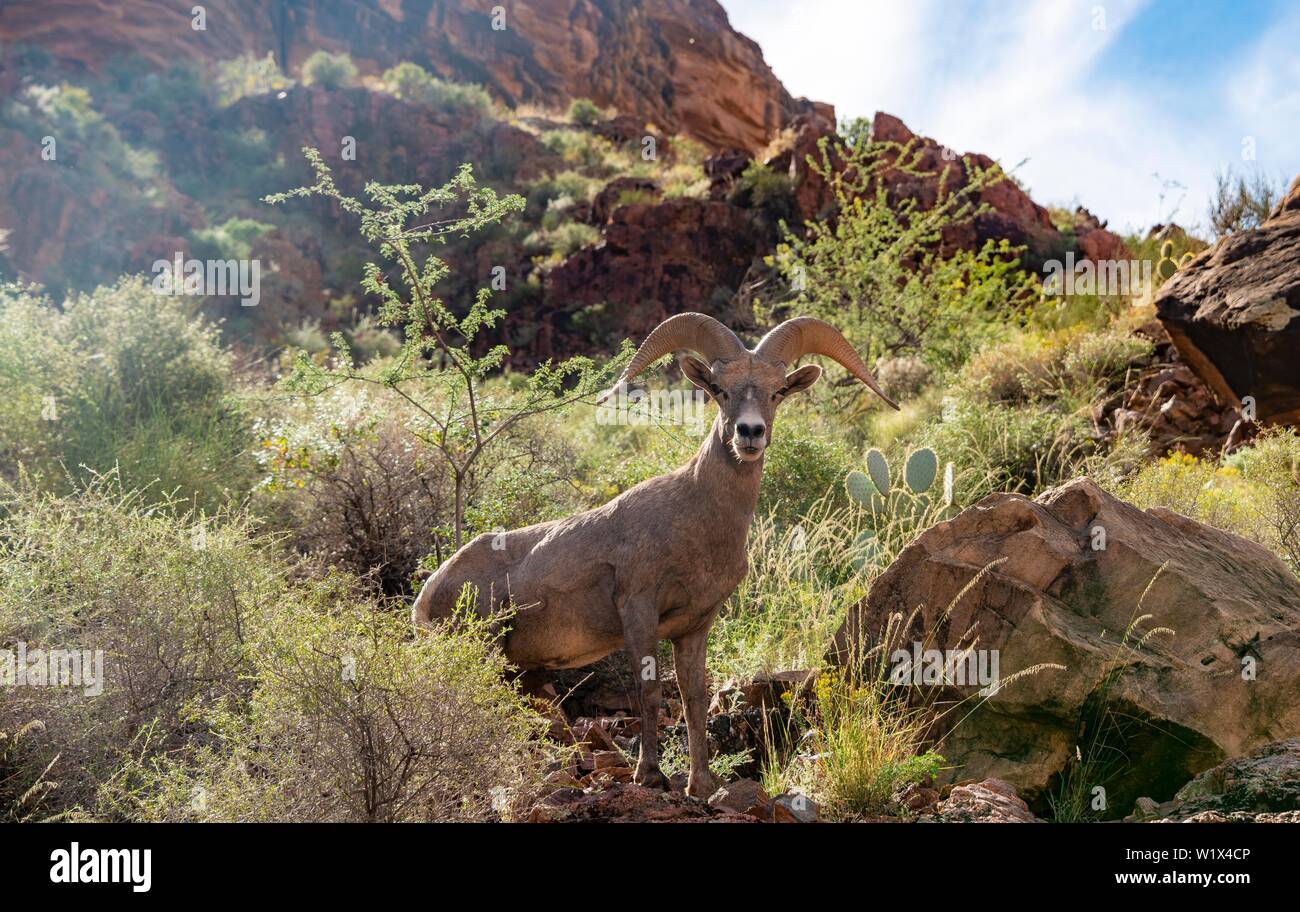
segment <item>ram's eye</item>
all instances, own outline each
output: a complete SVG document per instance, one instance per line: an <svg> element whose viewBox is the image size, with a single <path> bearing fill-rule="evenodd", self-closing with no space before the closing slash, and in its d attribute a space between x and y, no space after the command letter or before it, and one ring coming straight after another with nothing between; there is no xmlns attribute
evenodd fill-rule
<svg viewBox="0 0 1300 912"><path fill-rule="evenodd" d="M724 400L724 401L729 399L729 394L724 390L720 390L718 394L720 399Z"/></svg>

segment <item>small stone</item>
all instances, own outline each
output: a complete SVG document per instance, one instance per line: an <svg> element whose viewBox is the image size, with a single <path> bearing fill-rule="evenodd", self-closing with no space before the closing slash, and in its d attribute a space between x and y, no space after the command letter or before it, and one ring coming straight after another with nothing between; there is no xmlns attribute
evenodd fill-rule
<svg viewBox="0 0 1300 912"><path fill-rule="evenodd" d="M760 783L751 779L743 779L723 785L707 800L710 806L728 809L740 813L748 813L754 808L765 810L771 799ZM761 813L753 816L762 817Z"/></svg>

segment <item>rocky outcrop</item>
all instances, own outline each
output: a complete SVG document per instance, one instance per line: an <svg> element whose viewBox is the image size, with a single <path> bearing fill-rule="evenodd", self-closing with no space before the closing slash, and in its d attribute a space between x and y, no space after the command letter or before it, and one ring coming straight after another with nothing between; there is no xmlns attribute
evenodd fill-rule
<svg viewBox="0 0 1300 912"><path fill-rule="evenodd" d="M961 777L998 777L1014 785L1039 813L1065 778L1099 776L1113 814L1124 814L1140 795L1166 801L1190 777L1223 760L1300 730L1300 581L1265 548L1164 509L1141 511L1103 492L1091 480L1079 479L1034 499L998 493L920 535L875 583L867 599L853 608L835 640L831 658L843 661L878 641L892 614L907 620L894 643L909 650L916 641L936 650L995 650L1001 687L985 700L976 695L983 681L951 679L913 688L915 698L935 706L967 701L935 723L941 751ZM1080 768L1079 760L1092 749L1123 752L1123 772ZM1059 666L1008 682L1016 672L1042 665Z"/></svg>
<svg viewBox="0 0 1300 912"><path fill-rule="evenodd" d="M1075 209L1071 229L1075 237L1079 257L1095 262L1130 259L1131 253L1127 246L1120 237L1107 229L1107 222L1099 219L1084 207L1080 206Z"/></svg>
<svg viewBox="0 0 1300 912"><path fill-rule="evenodd" d="M1027 248L1027 265L1033 269L1046 259L1074 248L1081 260L1126 259L1129 254L1121 238L1106 229L1106 224L1081 207L1076 211L1070 239L1054 226L1048 211L1034 202L1019 185L1008 177L984 188L975 200L989 209L968 223L950 226L944 231L942 242L945 252L980 249L986 241L1004 239ZM997 167L992 158L976 153L957 154L934 139L913 133L899 117L878 111L873 117L871 140L909 148L908 168L886 167L879 177L889 200L896 204L909 199L925 210L934 207L942 191L951 192L968 186L974 169L987 170ZM816 162L821 160L820 143L824 139L836 140L835 122L811 112L797 115L788 128L789 138L783 149L765 162L771 167L788 175L794 189L795 223L832 216L835 202L831 186L806 164L810 154ZM841 168L844 160L833 143L829 150L831 167ZM885 151L886 160L892 165L898 158L898 151Z"/></svg>
<svg viewBox="0 0 1300 912"><path fill-rule="evenodd" d="M943 241L946 248L976 250L989 240L1007 239L1014 245L1025 245L1031 266L1064 252L1065 242L1053 224L1047 210L1037 204L1012 180L1008 178L985 187L976 199L990 209L967 224L952 226L944 231ZM872 140L912 147L916 157L908 159L922 175L911 174L896 168L885 171L881 178L891 203L909 198L925 209L933 207L941 190L954 191L966 187L971 178L971 165L984 171L996 167L994 160L979 153L959 154L931 138L917 135L895 116L878 111L872 119Z"/></svg>
<svg viewBox="0 0 1300 912"><path fill-rule="evenodd" d="M417 4L384 0L279 0L258 4L227 0L206 1L204 29L193 28L192 5L153 0L18 0L0 5L0 41L41 45L63 64L98 72L115 56L137 54L161 68L182 60L272 55L292 75L316 49L350 53L365 71L376 72L402 61L413 61L447 78L481 84L511 108L525 102L560 107L581 96L674 133L686 133L713 147L739 146L754 152L797 113L814 106L791 97L767 65L757 44L734 30L717 0L535 0L519 4L500 4L493 0L426 0ZM506 8L503 28L494 28L492 9Z"/></svg>
<svg viewBox="0 0 1300 912"><path fill-rule="evenodd" d="M575 312L608 304L617 305L617 319L610 332L618 337L641 337L669 315L685 310L703 311L731 322L727 306L751 263L765 249L750 211L724 201L679 198L657 203L634 203L614 209L609 215L598 244L580 250L547 274L544 287L550 319L562 326ZM537 348L539 357L562 354L558 349ZM561 328L551 335L558 341L566 335Z"/></svg>
<svg viewBox="0 0 1300 912"><path fill-rule="evenodd" d="M1266 744L1245 756L1228 760L1200 774L1180 789L1171 801L1161 804L1145 797L1138 800L1133 814L1125 820L1168 822L1300 822L1300 737Z"/></svg>
<svg viewBox="0 0 1300 912"><path fill-rule="evenodd" d="M1253 439L1258 425L1243 420L1239 410L1216 396L1181 359L1158 321L1152 320L1137 329L1137 334L1151 340L1154 346L1153 356L1134 366L1128 386L1095 402L1093 406L1094 423L1107 442L1113 442L1121 435L1136 431L1148 436L1150 456L1161 456L1172 451L1215 457Z"/></svg>
<svg viewBox="0 0 1300 912"><path fill-rule="evenodd" d="M1300 322L1300 238L1300 176L1287 195L1261 226L1230 234L1193 259L1162 286L1155 297L1157 313L1185 362L1225 401L1238 406L1244 397L1254 397L1257 418L1263 422L1294 425L1300 423Z"/></svg>

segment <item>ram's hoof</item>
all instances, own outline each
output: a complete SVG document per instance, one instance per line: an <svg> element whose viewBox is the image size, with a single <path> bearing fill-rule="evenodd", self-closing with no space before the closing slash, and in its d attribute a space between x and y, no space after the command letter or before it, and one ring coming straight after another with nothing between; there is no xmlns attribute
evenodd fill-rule
<svg viewBox="0 0 1300 912"><path fill-rule="evenodd" d="M649 788L667 791L669 787L668 779L657 766L643 771L638 768L633 777L634 783Z"/></svg>

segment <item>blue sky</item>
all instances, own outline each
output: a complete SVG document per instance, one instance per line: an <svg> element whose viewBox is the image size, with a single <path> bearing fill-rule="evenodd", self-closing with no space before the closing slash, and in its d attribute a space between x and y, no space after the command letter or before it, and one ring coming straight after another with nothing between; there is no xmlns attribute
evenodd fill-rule
<svg viewBox="0 0 1300 912"><path fill-rule="evenodd" d="M840 117L886 112L959 151L982 151L1016 170L1040 204L1085 205L1117 229L1141 229L1170 217L1186 226L1203 225L1215 171L1230 166L1287 181L1300 172L1300 4L1286 0L1181 3L1174 0L894 0L721 0L736 28L759 43L769 64L792 93L834 103Z"/></svg>

